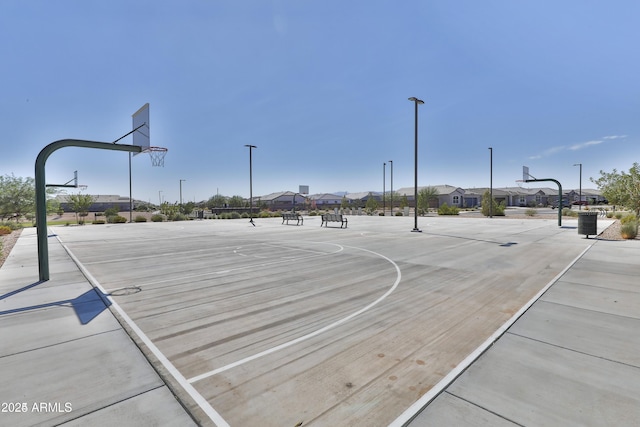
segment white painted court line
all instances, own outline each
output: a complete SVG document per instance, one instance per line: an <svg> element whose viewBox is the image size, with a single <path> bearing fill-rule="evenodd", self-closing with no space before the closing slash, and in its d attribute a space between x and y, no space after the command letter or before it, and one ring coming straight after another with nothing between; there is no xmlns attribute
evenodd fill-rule
<svg viewBox="0 0 640 427"><path fill-rule="evenodd" d="M584 250L572 261L529 301L483 343L470 354L448 374L388 426L390 427L404 427L416 417L422 409L434 399L453 382L492 345L559 279L592 247L594 243L592 243Z"/></svg>
<svg viewBox="0 0 640 427"><path fill-rule="evenodd" d="M90 283L102 293L104 297L108 299L112 306L120 315L123 319L175 379L194 400L197 404L207 415L216 426L221 427L231 427L223 418L185 378L154 344L125 312L106 292L100 284L82 264L62 241L59 236L55 235L59 242Z"/></svg>
<svg viewBox="0 0 640 427"><path fill-rule="evenodd" d="M278 351L309 339L332 329L346 322L367 311L388 297L398 286L401 280L401 271L398 265L392 260L385 256L370 250L356 247L344 246L350 248L364 251L380 257L386 260L394 266L397 273L397 277L392 287L386 291L383 295L365 307L347 316L324 327L305 335L253 355L216 369L191 378L187 380L190 384L215 375Z"/></svg>

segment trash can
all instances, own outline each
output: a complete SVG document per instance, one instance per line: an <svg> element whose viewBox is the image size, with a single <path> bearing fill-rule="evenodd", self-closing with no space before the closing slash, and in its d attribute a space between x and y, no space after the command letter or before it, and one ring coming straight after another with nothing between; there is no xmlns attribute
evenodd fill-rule
<svg viewBox="0 0 640 427"><path fill-rule="evenodd" d="M589 238L589 235L597 235L597 218L600 213L593 211L585 211L583 212L579 212L578 221L578 234L582 234L586 235L586 238Z"/></svg>

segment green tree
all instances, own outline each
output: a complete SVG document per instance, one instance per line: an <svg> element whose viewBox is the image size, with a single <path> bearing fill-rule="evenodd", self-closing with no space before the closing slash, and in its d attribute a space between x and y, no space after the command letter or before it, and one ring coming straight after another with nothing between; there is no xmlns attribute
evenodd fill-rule
<svg viewBox="0 0 640 427"><path fill-rule="evenodd" d="M491 198L491 194L489 190L487 190L483 193L482 202L481 212L484 216L488 216L491 214L494 216L503 216L505 215L504 211L506 206L503 204L498 204L496 200ZM492 205L492 211L490 209Z"/></svg>
<svg viewBox="0 0 640 427"><path fill-rule="evenodd" d="M343 209L345 209L349 207L349 203L347 197L343 195L340 206Z"/></svg>
<svg viewBox="0 0 640 427"><path fill-rule="evenodd" d="M95 197L91 195L77 193L79 194L73 194L69 196L69 202L73 211L75 212L76 216L76 222L79 224L78 216L84 217L88 214L88 210L91 205L95 200Z"/></svg>
<svg viewBox="0 0 640 427"><path fill-rule="evenodd" d="M373 214L378 208L378 202L372 194L373 193L369 193L369 196L366 202L365 207L366 209L369 214Z"/></svg>
<svg viewBox="0 0 640 427"><path fill-rule="evenodd" d="M243 207L247 204L242 196L234 195L228 199L228 203L229 207Z"/></svg>
<svg viewBox="0 0 640 427"><path fill-rule="evenodd" d="M404 207L409 206L407 194L403 194L400 200L400 204L399 207L403 209Z"/></svg>
<svg viewBox="0 0 640 427"><path fill-rule="evenodd" d="M420 215L422 215L427 212L429 207L432 200L437 200L439 195L438 190L434 187L428 186L419 190L418 195L418 211Z"/></svg>
<svg viewBox="0 0 640 427"><path fill-rule="evenodd" d="M225 206L228 202L228 201L227 197L219 194L215 194L217 195L211 197L206 203L206 205L209 209L216 208L221 208Z"/></svg>
<svg viewBox="0 0 640 427"><path fill-rule="evenodd" d="M609 173L600 170L601 177L597 179L591 178L589 179L596 184L604 196L610 204L625 206L627 208L634 211L636 216L640 216L640 164L636 163L630 168L628 174L623 171L619 172L615 169Z"/></svg>
<svg viewBox="0 0 640 427"><path fill-rule="evenodd" d="M0 218L4 219L15 216L17 222L22 217L30 213L35 213L35 182L33 178L24 178L16 177L13 175L8 175L0 176Z"/></svg>

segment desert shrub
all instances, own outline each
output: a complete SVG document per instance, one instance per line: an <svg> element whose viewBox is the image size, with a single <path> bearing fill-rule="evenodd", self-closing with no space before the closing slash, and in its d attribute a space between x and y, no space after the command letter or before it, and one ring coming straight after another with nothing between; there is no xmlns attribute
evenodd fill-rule
<svg viewBox="0 0 640 427"><path fill-rule="evenodd" d="M181 213L175 213L169 217L169 220L174 221L183 221L187 220L187 216Z"/></svg>
<svg viewBox="0 0 640 427"><path fill-rule="evenodd" d="M612 216L614 216L612 212L607 212L606 215L606 217L610 219L614 217Z"/></svg>
<svg viewBox="0 0 640 427"><path fill-rule="evenodd" d="M92 223L92 224L99 225L105 224L107 222L104 220L94 220Z"/></svg>
<svg viewBox="0 0 640 427"><path fill-rule="evenodd" d="M533 216L537 215L537 210L532 208L530 208L525 210L525 215L533 217Z"/></svg>
<svg viewBox="0 0 640 427"><path fill-rule="evenodd" d="M270 216L269 212L265 212L268 214L265 216L261 216L262 213L266 211L261 211L258 215L258 217L265 218L270 217ZM245 212L244 211L241 215L241 218L245 218L245 219L250 217L249 213Z"/></svg>
<svg viewBox="0 0 640 427"><path fill-rule="evenodd" d="M438 215L458 215L459 213L459 208L455 206L448 206L447 203L443 203L438 209Z"/></svg>
<svg viewBox="0 0 640 427"><path fill-rule="evenodd" d="M265 210L261 211L260 211L258 215L258 218L267 218L271 217L271 213L268 211L263 211ZM246 213L245 212L246 216L245 218L246 218L250 216Z"/></svg>
<svg viewBox="0 0 640 427"><path fill-rule="evenodd" d="M3 221L5 222L0 222L0 226L8 227L10 230L15 231L15 230L23 228L22 224L10 221Z"/></svg>
<svg viewBox="0 0 640 427"><path fill-rule="evenodd" d="M10 232L14 231L9 227L5 225L1 225L3 226L0 226L0 235L7 235L12 233Z"/></svg>
<svg viewBox="0 0 640 427"><path fill-rule="evenodd" d="M315 210L309 212L309 216L317 216L318 214L319 213Z"/></svg>
<svg viewBox="0 0 640 427"><path fill-rule="evenodd" d="M147 218L141 215L137 215L134 220L134 222L138 223L143 222L147 222Z"/></svg>
<svg viewBox="0 0 640 427"><path fill-rule="evenodd" d="M163 222L164 220L164 216L160 214L154 214L153 216L152 214L151 221L154 222Z"/></svg>
<svg viewBox="0 0 640 427"><path fill-rule="evenodd" d="M115 215L117 216L112 216L107 218L111 219L111 223L126 223L127 221L128 220L124 217L119 215Z"/></svg>
<svg viewBox="0 0 640 427"><path fill-rule="evenodd" d="M618 211L615 215L615 218L619 220L623 217L623 213L619 212Z"/></svg>
<svg viewBox="0 0 640 427"><path fill-rule="evenodd" d="M401 211L397 211L395 214L395 216L403 216L403 213Z"/></svg>
<svg viewBox="0 0 640 427"><path fill-rule="evenodd" d="M621 225L621 237L625 239L635 239L637 235L638 231L638 222L636 221L629 221Z"/></svg>
<svg viewBox="0 0 640 427"><path fill-rule="evenodd" d="M378 215L381 216L385 216L385 213L383 212L379 212Z"/></svg>
<svg viewBox="0 0 640 427"><path fill-rule="evenodd" d="M108 217L115 216L117 216L119 213L119 207L115 206L109 208L104 211L104 215Z"/></svg>
<svg viewBox="0 0 640 427"><path fill-rule="evenodd" d="M562 212L562 216L575 217L579 216L577 211L574 211L569 208L563 208Z"/></svg>
<svg viewBox="0 0 640 427"><path fill-rule="evenodd" d="M240 213L239 213L235 211L234 211L230 213L230 218L233 219L240 219L241 217Z"/></svg>
<svg viewBox="0 0 640 427"><path fill-rule="evenodd" d="M635 215L633 214L628 214L630 215L623 216L620 220L621 224L625 224L631 222L637 222L637 219Z"/></svg>

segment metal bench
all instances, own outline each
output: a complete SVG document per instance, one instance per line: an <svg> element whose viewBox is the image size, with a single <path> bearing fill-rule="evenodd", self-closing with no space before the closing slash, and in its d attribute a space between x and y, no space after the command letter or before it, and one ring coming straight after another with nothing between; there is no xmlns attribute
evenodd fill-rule
<svg viewBox="0 0 640 427"><path fill-rule="evenodd" d="M285 224L285 220L288 226L289 220L295 220L297 221L296 225L303 225L303 218L300 214L296 213L291 213L286 212L282 213L283 220L282 224Z"/></svg>
<svg viewBox="0 0 640 427"><path fill-rule="evenodd" d="M347 228L347 218L340 214L323 214L321 217L322 221L321 224L321 228L323 224L328 224L328 222L340 222L341 224L340 228Z"/></svg>

